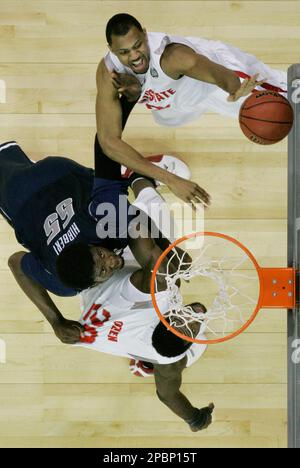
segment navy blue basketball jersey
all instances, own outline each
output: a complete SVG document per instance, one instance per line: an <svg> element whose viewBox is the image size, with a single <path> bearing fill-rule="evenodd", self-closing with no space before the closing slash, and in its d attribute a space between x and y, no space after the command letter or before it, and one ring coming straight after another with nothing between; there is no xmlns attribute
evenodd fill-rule
<svg viewBox="0 0 300 468"><path fill-rule="evenodd" d="M18 241L28 248L43 264L51 273L55 272L55 266L57 257L66 246L74 242L81 242L102 245L112 250L124 248L127 244L127 239L99 239L96 232L97 218L96 213L92 212L91 208L104 201L99 192L95 188L97 180L94 176L93 170L84 167L69 159L60 157L48 157L38 162L24 173L18 174L12 182L10 190L17 189L22 192L29 192L26 188L30 183L35 184L36 190L19 208L13 219L13 224Z"/></svg>
<svg viewBox="0 0 300 468"><path fill-rule="evenodd" d="M129 204L127 200L128 181L116 181L99 178L94 176L94 171L64 157L48 157L35 163L31 162L16 142L8 142L0 146L0 212L14 228L17 240L32 252L23 256L22 265L23 272L37 281L49 290L62 296L75 293L63 285L57 277L56 270L56 259L65 247L75 242L82 242L93 245L100 245L112 250L120 250L126 247L128 243L127 227L134 215L128 215ZM103 209L98 212L98 208L108 204L114 213L122 213L124 221L120 223L118 218L113 219L105 237L98 237L97 222L104 222Z"/></svg>

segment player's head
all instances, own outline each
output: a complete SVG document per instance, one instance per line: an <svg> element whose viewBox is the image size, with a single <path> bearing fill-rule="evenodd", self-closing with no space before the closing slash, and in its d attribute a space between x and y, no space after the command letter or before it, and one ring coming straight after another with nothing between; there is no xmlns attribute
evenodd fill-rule
<svg viewBox="0 0 300 468"><path fill-rule="evenodd" d="M187 351L193 343L189 341L182 339L167 329L167 327L161 322L159 322L154 331L152 337L152 344L156 351L161 355L167 357L175 357L180 355ZM191 335L190 330L194 338L198 335L200 328L200 321L196 321L189 323L189 330L186 328L181 326L178 330L181 333L186 335L190 337ZM204 305L199 303L192 303L194 304L189 304L195 312L204 313L207 311ZM180 319L177 320L180 322Z"/></svg>
<svg viewBox="0 0 300 468"><path fill-rule="evenodd" d="M105 248L97 246L91 246L81 243L76 243L65 248L58 258L56 264L57 273L62 282L67 286L78 290L82 290L103 282L109 279L114 273L123 267L124 261L122 257Z"/></svg>
<svg viewBox="0 0 300 468"><path fill-rule="evenodd" d="M141 74L145 73L148 70L150 58L150 53L147 38L146 30L142 28L141 24L133 16L123 13L113 16L108 22L106 28L106 38L110 49L118 58L122 64L130 68L134 73Z"/></svg>

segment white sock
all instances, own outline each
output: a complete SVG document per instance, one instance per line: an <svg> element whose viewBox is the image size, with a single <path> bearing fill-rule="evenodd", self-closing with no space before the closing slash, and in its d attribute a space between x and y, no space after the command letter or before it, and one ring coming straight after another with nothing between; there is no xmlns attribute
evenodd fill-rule
<svg viewBox="0 0 300 468"><path fill-rule="evenodd" d="M148 216L152 218L159 230L163 233L165 237L172 241L176 240L176 227L173 215L164 199L163 199L153 187L147 187L141 191L135 200L132 204L138 207L148 214Z"/></svg>

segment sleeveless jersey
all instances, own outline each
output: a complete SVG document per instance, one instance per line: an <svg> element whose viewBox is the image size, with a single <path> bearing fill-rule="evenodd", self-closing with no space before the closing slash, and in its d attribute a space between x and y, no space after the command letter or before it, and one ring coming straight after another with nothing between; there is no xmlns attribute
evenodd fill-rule
<svg viewBox="0 0 300 468"><path fill-rule="evenodd" d="M152 334L159 320L153 306L150 294L143 293L135 288L130 280L131 275L137 268L133 266L128 266L113 275L110 279L103 284L87 290L81 293L81 303L82 315L79 321L85 326L86 331L81 343L74 346L83 346L100 352L162 364L167 364L178 361L187 355L190 364L199 357L207 349L205 345L193 344L187 352L172 358L161 356L152 345ZM162 313L167 313L169 306L167 292L159 292L157 296L157 301Z"/></svg>
<svg viewBox="0 0 300 468"><path fill-rule="evenodd" d="M165 49L169 44L176 43L186 45L198 53L207 57L212 61L236 72L242 79L257 73L261 76L257 79L264 78L270 85L265 85L267 89L273 89L279 92L286 92L287 78L286 72L274 70L259 61L253 56L222 42L193 37L184 37L173 36L162 33L148 33L148 42L150 50L150 61L148 71L144 74L136 74L128 67L124 66L111 51L105 56L105 62L108 70L131 74L138 78L142 86L142 91L139 101L152 111L154 119L158 124L168 126L180 126L197 118L206 111L213 111L236 117L242 104L246 97L241 98L235 102L227 102L228 93L217 87L216 85L204 82L185 76L175 80L166 75L160 65L161 57Z"/></svg>

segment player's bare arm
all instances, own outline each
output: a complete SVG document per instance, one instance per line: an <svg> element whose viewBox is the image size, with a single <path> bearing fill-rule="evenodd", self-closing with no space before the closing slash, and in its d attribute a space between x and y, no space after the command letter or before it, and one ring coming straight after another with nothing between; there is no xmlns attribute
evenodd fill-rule
<svg viewBox="0 0 300 468"><path fill-rule="evenodd" d="M119 95L112 82L110 74L107 69L103 59L99 65L96 78L97 82L96 114L97 128L97 134L100 142L105 153L112 159L140 174L159 180L167 185L174 194L186 202L196 202L203 201L206 205L209 204L209 195L200 187L196 183L183 179L160 168L148 161L132 147L122 140L122 116Z"/></svg>
<svg viewBox="0 0 300 468"><path fill-rule="evenodd" d="M135 258L141 266L143 268L134 272L131 278L132 282L136 288L145 293L150 293L150 282L153 269L159 257L162 253L171 243L165 238L163 238L162 243L158 246L158 239L154 240L150 236L140 237L137 239L130 239L129 245ZM166 289L166 282L164 274L166 273L169 259L171 259L171 263L169 265L169 271L173 272L177 271L180 260L184 258L187 263L191 261L191 257L186 252L176 246L177 256L173 256L173 249L160 266L159 273L157 276L157 287L158 291L162 291Z"/></svg>
<svg viewBox="0 0 300 468"><path fill-rule="evenodd" d="M142 292L149 293L150 289L150 282L152 270L157 260L163 251L150 236L145 235L140 237L136 239L130 237L129 246L135 258L142 268L134 272L131 278L131 281L134 286ZM165 281L163 276L158 276L158 289L163 290L166 288ZM164 264L162 264L161 269L164 269ZM146 229L146 227L142 227L139 229Z"/></svg>
<svg viewBox="0 0 300 468"><path fill-rule="evenodd" d="M119 101L119 96L117 91L112 84L110 75L103 60L99 64L97 72L97 90L96 109L97 131L98 137L104 151L111 159L115 160L138 173L160 180L168 185L169 181L173 176L166 171L153 165L153 164L146 160L136 151L132 147L122 140L122 120L121 107Z"/></svg>
<svg viewBox="0 0 300 468"><path fill-rule="evenodd" d="M182 380L182 372L186 366L187 358L185 357L182 359L174 363L165 365L157 364L154 365L154 374L158 398L178 416L187 422L193 432L199 431L207 428L212 423L212 414L214 406L211 402L207 407L199 409L193 406L187 398L180 391Z"/></svg>
<svg viewBox="0 0 300 468"><path fill-rule="evenodd" d="M179 79L182 74L198 80L216 85L225 91L229 94L228 100L235 101L241 97L246 96L258 85L262 84L265 80L256 81L258 74L248 79L244 80L242 84L235 72L223 66L212 61L205 56L197 53L189 47L181 44L172 44L167 46L162 56L161 62L161 66L164 72L173 79Z"/></svg>
<svg viewBox="0 0 300 468"><path fill-rule="evenodd" d="M8 260L8 264L17 282L23 291L27 296L43 314L53 328L56 335L63 343L69 344L73 344L79 341L81 331L84 332L84 329L79 322L68 320L64 318L50 297L47 291L43 287L23 273L21 266L21 261L26 252L22 251L13 254Z"/></svg>

